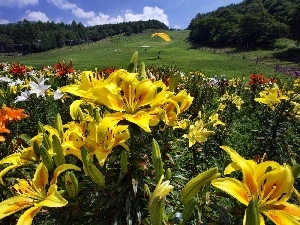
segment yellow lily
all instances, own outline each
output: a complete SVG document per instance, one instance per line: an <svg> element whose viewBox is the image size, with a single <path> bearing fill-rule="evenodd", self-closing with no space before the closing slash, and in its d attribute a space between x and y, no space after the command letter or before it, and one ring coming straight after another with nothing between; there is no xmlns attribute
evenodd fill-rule
<svg viewBox="0 0 300 225"><path fill-rule="evenodd" d="M259 92L260 98L255 98L254 100L263 104L265 104L267 105L274 111L277 104L281 103L281 100L287 100L288 98L288 96L282 94L282 92L276 84L274 84L274 86L272 88L266 87L264 91Z"/></svg>
<svg viewBox="0 0 300 225"><path fill-rule="evenodd" d="M293 108L292 113L299 122L300 120L300 103L295 102L291 102L291 103L294 107Z"/></svg>
<svg viewBox="0 0 300 225"><path fill-rule="evenodd" d="M65 128L69 128L63 134L64 138L61 144L65 155L71 154L82 160L80 150L81 146L85 146L91 156L95 154L101 166L104 164L105 160L114 147L120 145L128 151L128 147L125 143L130 137L127 125L117 125L119 119L114 116L108 116L98 122L92 121L87 124L79 124L74 122L64 125Z"/></svg>
<svg viewBox="0 0 300 225"><path fill-rule="evenodd" d="M129 80L134 79L136 78L138 74L136 73L129 73L127 70L123 69L119 69L115 71L108 76L106 80L105 78L105 84L109 84L113 82L120 86L122 85L122 81L125 79Z"/></svg>
<svg viewBox="0 0 300 225"><path fill-rule="evenodd" d="M300 87L300 78L298 78L294 80L294 87Z"/></svg>
<svg viewBox="0 0 300 225"><path fill-rule="evenodd" d="M274 161L268 161L257 163L253 160L246 160L237 153L236 151L229 147L225 146L220 147L227 152L233 162L226 167L224 174L229 174L234 171L241 170L243 177L243 181L239 181L238 179L229 177L216 179L212 181L212 185L226 192L234 197L244 205L248 206L251 200L253 199L257 202L260 215L260 223L261 225L265 224L262 214L266 216L277 225L295 224L299 224L300 216L300 207L296 205L287 202L291 196L294 190L293 186L294 178L291 168L287 165L281 165Z"/></svg>
<svg viewBox="0 0 300 225"><path fill-rule="evenodd" d="M60 89L61 92L66 92L88 100L89 101L95 101L95 97L92 93L91 90L96 87L102 87L106 86L107 87L112 83L116 84L118 86L122 84L122 80L126 78L129 79L134 78L138 75L135 73L129 73L125 70L123 69L122 69L112 72L106 80L101 77L96 76L93 72L94 71L83 71L81 74L81 81L77 84L73 84L62 87ZM100 103L102 102L97 102Z"/></svg>
<svg viewBox="0 0 300 225"><path fill-rule="evenodd" d="M174 100L179 104L180 108L180 113L181 113L185 111L191 106L193 99L193 97L192 97L188 94L186 90L182 90L172 98Z"/></svg>
<svg viewBox="0 0 300 225"><path fill-rule="evenodd" d="M170 185L170 181L169 180L162 182L164 178L164 176L163 174L157 184L155 189L151 196L151 198L149 204L150 209L152 204L152 203L155 198L158 197L161 199L163 199L165 197L173 190L174 186Z"/></svg>
<svg viewBox="0 0 300 225"><path fill-rule="evenodd" d="M219 103L219 105L217 111L224 111L224 109L225 109L227 105L222 103Z"/></svg>
<svg viewBox="0 0 300 225"><path fill-rule="evenodd" d="M166 224L164 223L165 211L165 197L172 191L174 187L172 186L168 180L163 182L162 183L164 176L163 174L157 184L155 189L151 196L151 198L149 204L150 220L152 225L157 225Z"/></svg>
<svg viewBox="0 0 300 225"><path fill-rule="evenodd" d="M79 84L73 84L62 87L60 89L61 92L66 92L80 97L89 99L93 99L93 95L88 92L93 88L93 87L104 84L104 80L95 76L94 75L92 71L83 71L81 74L81 82L80 80Z"/></svg>
<svg viewBox="0 0 300 225"><path fill-rule="evenodd" d="M226 124L219 119L219 114L217 113L215 113L213 114L209 117L210 120L213 124L213 126L222 125L224 126Z"/></svg>
<svg viewBox="0 0 300 225"><path fill-rule="evenodd" d="M127 125L119 125L113 124L106 116L99 124L94 121L89 124L89 136L86 138L85 143L86 148L90 150L90 154L95 154L101 166L103 166L105 161L107 157L111 152L113 148L119 145L123 146L126 150L130 150L129 149L125 142L130 138L130 136Z"/></svg>
<svg viewBox="0 0 300 225"><path fill-rule="evenodd" d="M7 167L0 171L0 183L1 185L5 185L3 178L8 172L16 168L32 164L38 161L38 160L34 152L32 147L27 147L29 148L25 148L20 152L14 153L4 158L0 161L0 165L8 165Z"/></svg>
<svg viewBox="0 0 300 225"><path fill-rule="evenodd" d="M159 89L161 86L162 81L153 82L148 79L144 79L140 81L134 77L130 76L126 76L122 81L119 87L118 83L112 82L106 85L93 88L92 92L96 101L100 102L105 105L109 108L120 113L113 114L110 116L116 115L120 120L125 119L139 126L146 131L149 132L151 131L149 127L150 124L153 119L153 115L157 114L157 110L156 112L155 109L151 109L151 103L156 99L159 94Z"/></svg>
<svg viewBox="0 0 300 225"><path fill-rule="evenodd" d="M0 161L0 165L8 165L6 168L0 171L0 184L5 185L3 178L10 170L24 166L35 163L40 161L40 158L37 157L33 149L33 143L35 142L40 146L42 145L43 139L43 133L39 133L39 134L33 137L30 141L30 146L26 148L24 148L18 152L12 154L4 158ZM59 135L56 129L50 126L46 125L42 127L48 132L50 137L52 137L52 135L56 135L57 137ZM54 149L48 149L49 153L52 157L54 155L53 150Z"/></svg>
<svg viewBox="0 0 300 225"><path fill-rule="evenodd" d="M228 101L232 102L240 111L241 106L244 102L241 97L235 94L228 95L230 94L226 93L221 97L220 98L220 102L221 102L219 106L219 110L223 111L226 106L226 104L224 105L221 103L224 102Z"/></svg>
<svg viewBox="0 0 300 225"><path fill-rule="evenodd" d="M171 94L169 93L165 93L167 94L167 98L164 102L160 103L162 109L163 115L163 120L167 125L172 126L176 126L178 122L178 115L185 111L191 106L193 99L189 94L187 94L186 90L182 90L176 95Z"/></svg>
<svg viewBox="0 0 300 225"><path fill-rule="evenodd" d="M233 95L230 97L232 97L232 101L236 106L240 111L240 109L241 107L244 102L241 97L235 94L231 94Z"/></svg>
<svg viewBox="0 0 300 225"><path fill-rule="evenodd" d="M188 134L185 134L182 136L189 139L189 147L193 146L196 142L201 143L206 142L209 135L212 135L216 133L213 131L208 130L205 126L206 125L202 119L195 121L195 124L190 125Z"/></svg>
<svg viewBox="0 0 300 225"><path fill-rule="evenodd" d="M0 219L10 215L22 209L30 207L21 216L18 221L17 225L30 225L34 217L44 206L49 207L62 207L66 205L68 201L64 199L58 191L56 183L58 175L62 172L69 169L80 170L78 167L70 164L65 164L58 167L56 169L49 188L46 193L45 187L48 183L48 171L44 164L40 163L37 168L34 177L32 181L21 179L17 180L17 184L13 186L15 190L18 195L3 201L0 204L1 211L0 212Z"/></svg>
<svg viewBox="0 0 300 225"><path fill-rule="evenodd" d="M80 147L84 145L84 140L86 139L87 129L87 125L85 124L79 124L74 121L64 125L64 128L67 128L64 133L63 136L63 140L61 143L64 153L64 155L73 155L80 159L81 161L81 156Z"/></svg>

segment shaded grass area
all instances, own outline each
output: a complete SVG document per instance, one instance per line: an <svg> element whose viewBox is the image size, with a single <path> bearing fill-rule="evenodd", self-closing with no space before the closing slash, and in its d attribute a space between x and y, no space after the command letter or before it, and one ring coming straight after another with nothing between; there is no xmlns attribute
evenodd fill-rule
<svg viewBox="0 0 300 225"><path fill-rule="evenodd" d="M76 70L93 70L96 68L101 69L110 67L127 68L130 59L134 51L138 51L139 55L139 62L144 62L147 67L167 67L171 65L184 72L197 71L203 72L207 77L224 74L229 78L247 76L251 73L256 72L262 73L266 76L274 76L278 75L273 66L276 62L276 60L269 63L256 63L255 59L259 54L262 58L271 54L261 51L235 52L231 49L219 49L201 48L193 49L186 41L189 31L185 30L163 31L171 37L171 41L167 42L159 37L150 38L153 31L149 30L143 33L130 36L129 37L121 35L111 37L97 42L84 44L77 46L68 46L58 49L56 49L41 53L31 54L19 57L7 56L4 55L0 56L0 61L4 61L11 62L18 61L23 64L36 67L54 65L59 60L65 59L67 62L72 59ZM161 52L159 59L158 52Z"/></svg>

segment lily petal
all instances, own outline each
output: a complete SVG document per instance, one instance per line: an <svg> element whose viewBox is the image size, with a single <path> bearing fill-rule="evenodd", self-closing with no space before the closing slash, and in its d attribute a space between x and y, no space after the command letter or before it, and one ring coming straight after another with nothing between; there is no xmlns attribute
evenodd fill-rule
<svg viewBox="0 0 300 225"><path fill-rule="evenodd" d="M73 120L74 120L78 117L77 114L78 116L78 111L80 106L83 102L83 100L75 100L70 106L70 114Z"/></svg>
<svg viewBox="0 0 300 225"><path fill-rule="evenodd" d="M299 225L299 221L297 219L285 212L280 210L270 210L266 211L261 212L277 225Z"/></svg>
<svg viewBox="0 0 300 225"><path fill-rule="evenodd" d="M41 206L52 207L62 207L69 203L68 202L68 201L64 199L61 195L57 190L57 186L58 185L54 184L50 186L48 190L47 197L42 201L34 205L36 206L43 207Z"/></svg>
<svg viewBox="0 0 300 225"><path fill-rule="evenodd" d="M288 166L282 166L282 169L278 171L279 170L273 170L275 171L268 172L264 175L258 180L258 186L263 188L263 190L261 198L268 198L266 202L263 204L268 204L269 200L270 201L276 200L276 202L283 201L287 201L290 197L293 192L293 186L294 180L291 168Z"/></svg>
<svg viewBox="0 0 300 225"><path fill-rule="evenodd" d="M216 187L224 191L235 198L243 204L247 206L250 200L249 193L247 192L248 188L245 185L245 184L238 180L234 178L218 178L216 179L211 181L211 184Z"/></svg>
<svg viewBox="0 0 300 225"><path fill-rule="evenodd" d="M237 162L233 162L231 163L226 167L224 171L224 175L227 175L235 171L242 170L242 169L238 164ZM249 165L253 168L255 168L255 164L257 164L252 160L246 160Z"/></svg>
<svg viewBox="0 0 300 225"><path fill-rule="evenodd" d="M136 88L136 97L140 99L139 101L139 105L140 107L151 103L153 100L156 94L157 86L155 86L151 80L145 79L140 82Z"/></svg>
<svg viewBox="0 0 300 225"><path fill-rule="evenodd" d="M226 167L224 171L224 175L228 175L235 171L241 170L241 167L235 162L230 163L227 167Z"/></svg>
<svg viewBox="0 0 300 225"><path fill-rule="evenodd" d="M1 170L0 175L0 184L4 186L5 184L3 180L3 178L6 174L7 173L11 170L15 168L22 166L20 165L11 165L5 168L6 169Z"/></svg>
<svg viewBox="0 0 300 225"><path fill-rule="evenodd" d="M0 164L19 164L21 153L14 153L12 154L7 156L0 161Z"/></svg>
<svg viewBox="0 0 300 225"><path fill-rule="evenodd" d="M103 166L107 157L111 152L111 150L106 150L99 148L101 149L97 149L95 152L95 156L96 154L97 160L98 160L100 165Z"/></svg>
<svg viewBox="0 0 300 225"><path fill-rule="evenodd" d="M18 221L17 225L31 225L32 223L32 221L35 215L40 211L42 207L31 207L31 208L25 211L20 217Z"/></svg>
<svg viewBox="0 0 300 225"><path fill-rule="evenodd" d="M129 121L136 124L137 125L147 132L151 132L149 125L151 118L152 120L152 114L151 116L148 112L140 110L140 111L133 115L129 114L125 114L124 117Z"/></svg>
<svg viewBox="0 0 300 225"><path fill-rule="evenodd" d="M16 196L3 201L0 204L0 209L1 207L0 214L0 219L1 219L14 213L25 208L29 207L33 205L33 201L32 199L25 196L19 195L21 196Z"/></svg>
<svg viewBox="0 0 300 225"><path fill-rule="evenodd" d="M44 192L46 184L48 183L48 171L46 167L43 163L40 163L37 168L34 176L33 180L32 180L35 187L42 193Z"/></svg>
<svg viewBox="0 0 300 225"><path fill-rule="evenodd" d="M116 111L120 111L120 112L125 110L121 99L119 93L119 88L116 83L111 83L104 86L98 86L92 89L92 91L91 91L94 96L95 99L108 107Z"/></svg>
<svg viewBox="0 0 300 225"><path fill-rule="evenodd" d="M67 170L73 169L74 170L80 171L82 170L78 167L72 164L64 164L59 166L55 169L53 177L50 183L50 185L56 184L57 183L57 179L60 174L61 173Z"/></svg>
<svg viewBox="0 0 300 225"><path fill-rule="evenodd" d="M221 148L227 152L230 156L233 162L236 162L242 169L244 183L246 184L250 191L253 195L256 195L257 191L257 186L256 182L254 178L253 163L248 162L251 160L246 160L242 157L233 149L227 146L220 146L220 148Z"/></svg>
<svg viewBox="0 0 300 225"><path fill-rule="evenodd" d="M300 220L300 207L296 205L290 203L284 202L283 203L274 205L270 204L271 205L265 205L267 206L263 207L263 211L266 211L275 210L284 212L298 220Z"/></svg>
<svg viewBox="0 0 300 225"><path fill-rule="evenodd" d="M270 171L275 170L279 170L281 166L280 165L280 164L274 161L265 161L261 163L260 163L255 167L254 174L255 180L257 180L257 181L265 174L267 170Z"/></svg>

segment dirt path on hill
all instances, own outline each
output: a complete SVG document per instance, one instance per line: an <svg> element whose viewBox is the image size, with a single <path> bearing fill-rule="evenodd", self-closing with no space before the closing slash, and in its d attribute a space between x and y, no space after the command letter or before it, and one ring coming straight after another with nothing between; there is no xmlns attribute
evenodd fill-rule
<svg viewBox="0 0 300 225"><path fill-rule="evenodd" d="M295 67L291 67L285 66L276 65L274 68L276 72L280 72L285 73L285 74L296 78L300 78L300 68Z"/></svg>

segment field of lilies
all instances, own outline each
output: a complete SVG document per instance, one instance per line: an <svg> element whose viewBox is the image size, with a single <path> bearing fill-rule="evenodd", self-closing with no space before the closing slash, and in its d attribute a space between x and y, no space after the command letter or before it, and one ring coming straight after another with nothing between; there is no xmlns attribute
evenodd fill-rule
<svg viewBox="0 0 300 225"><path fill-rule="evenodd" d="M159 225L163 224L258 225L266 224L289 225L300 224L300 83L300 78L283 79L276 75L268 77L258 73L249 74L249 77L228 79L223 75L209 78L199 71L183 72L174 67L148 67L143 63L138 64L138 53L134 52L128 69L110 68L96 68L89 71L79 71L74 68L73 62L59 61L54 65L41 68L36 68L16 63L0 63L0 224L36 225L47 224L70 224Z"/></svg>

